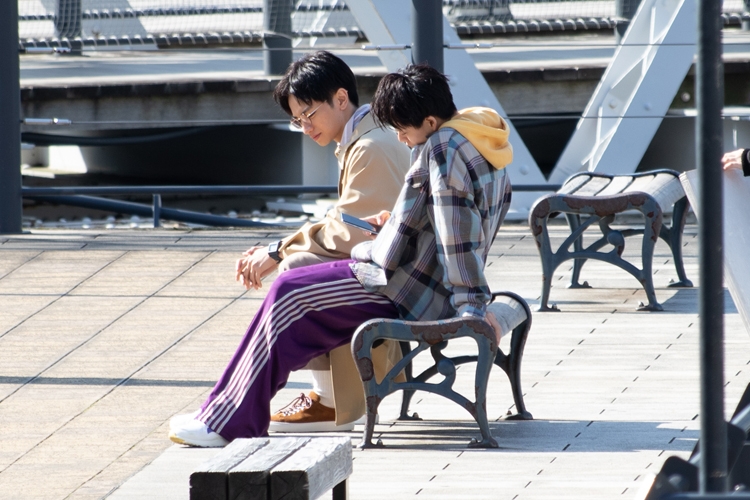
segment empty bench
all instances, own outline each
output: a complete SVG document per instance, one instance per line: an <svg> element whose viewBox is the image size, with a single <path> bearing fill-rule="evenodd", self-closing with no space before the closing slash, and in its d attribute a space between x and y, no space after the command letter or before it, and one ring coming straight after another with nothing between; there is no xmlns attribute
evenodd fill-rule
<svg viewBox="0 0 750 500"><path fill-rule="evenodd" d="M615 265L633 275L643 285L649 304L640 304L638 310L659 311L663 309L656 299L652 275L652 261L656 242L660 236L670 247L679 281L672 283L669 287L691 287L692 283L685 275L681 249L682 236L688 209L688 202L676 171L656 170L650 172L628 175L610 175L584 172L571 176L557 192L540 198L530 210L529 224L541 257L543 278L539 311L558 310L555 306L548 306L552 277L556 268L565 261L574 259L570 288L589 288L588 283L579 283L580 271L587 259L595 259ZM560 213L565 214L571 232L557 250L552 249L548 229L548 219ZM611 227L616 215L631 210L639 211L644 217L643 229L616 230ZM626 238L635 235L642 235L640 268L622 258ZM598 225L601 235L597 240L584 248L583 233L594 224ZM667 228L663 223L663 213L672 209L671 225Z"/></svg>
<svg viewBox="0 0 750 500"><path fill-rule="evenodd" d="M531 325L531 311L522 297L510 292L493 293L493 310L505 334L512 332L509 354L505 355L499 347L492 327L480 318L457 318L435 321L408 321L388 319L376 319L363 323L354 334L352 342L352 351L358 371L363 382L366 401L366 423L361 448L382 447L382 442L373 443L372 438L379 404L388 395L398 390L404 390L404 396L400 419L419 419L418 415L408 416L408 406L414 391L419 390L441 395L460 405L469 412L479 425L481 440L473 439L469 447L497 448L498 444L490 433L486 409L486 397L489 377L492 366L497 365L505 372L510 381L516 412L505 416L509 420L530 420L533 416L526 410L521 387L520 370L524 347ZM400 340L404 356L379 383L375 378L371 356L373 344L383 339ZM476 361L475 385L475 400L471 401L453 389L456 376L456 366ZM447 357L442 353L449 341L458 338L471 338L477 343L477 355ZM428 349L435 363L416 377L412 375L411 364L415 356ZM444 378L435 384L427 381L434 376L440 374ZM397 377L403 370L406 375L406 382L397 382ZM418 345L411 350L410 342Z"/></svg>
<svg viewBox="0 0 750 500"><path fill-rule="evenodd" d="M220 451L216 456L200 465L190 476L190 500L281 500L313 500L332 490L332 500L344 500L348 498L347 478L352 474L352 447L350 439L345 437L268 437L264 438L236 439Z"/></svg>

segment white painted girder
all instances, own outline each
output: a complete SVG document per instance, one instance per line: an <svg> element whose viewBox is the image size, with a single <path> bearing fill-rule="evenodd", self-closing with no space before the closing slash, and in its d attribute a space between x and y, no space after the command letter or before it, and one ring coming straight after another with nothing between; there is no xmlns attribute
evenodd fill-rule
<svg viewBox="0 0 750 500"><path fill-rule="evenodd" d="M550 176L550 183L561 183L574 173L587 170L611 174L628 174L634 172L653 138L676 93L690 68L695 54L696 36L695 0L643 0L631 24L584 112L574 133Z"/></svg>

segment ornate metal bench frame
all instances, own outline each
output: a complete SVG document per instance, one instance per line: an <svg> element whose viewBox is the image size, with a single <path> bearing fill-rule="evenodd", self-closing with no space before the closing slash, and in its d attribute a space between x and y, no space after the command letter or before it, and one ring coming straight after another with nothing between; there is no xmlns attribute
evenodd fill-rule
<svg viewBox="0 0 750 500"><path fill-rule="evenodd" d="M638 310L653 311L664 310L656 298L652 275L652 263L655 244L660 236L670 247L679 281L671 283L669 287L692 287L692 283L685 274L682 255L682 235L688 210L688 202L685 195L674 203L670 228L664 227L662 209L656 199L647 192L633 191L608 196L584 196L559 192L542 197L533 206L529 216L529 224L536 241L542 263L543 283L539 311L558 311L557 306L548 304L553 273L560 264L571 259L575 260L569 288L590 288L587 282L579 283L580 270L588 259L600 260L617 266L634 276L642 284L648 299L648 305L639 304ZM565 214L571 233L556 251L552 251L547 227L548 219L558 213ZM643 229L614 230L610 227L616 215L628 210L636 210L642 213L645 220ZM625 237L643 235L641 254L642 269L638 268L621 257L625 246ZM583 233L596 222L603 236L587 247L583 248ZM575 178L583 176L613 179L619 176L585 172L569 177L561 190ZM671 170L662 169L628 176L634 178L664 173L678 177L679 173ZM605 252L598 250L607 245L613 245L613 250ZM582 222L581 215L587 216Z"/></svg>
<svg viewBox="0 0 750 500"><path fill-rule="evenodd" d="M534 417L525 408L521 386L520 371L524 347L531 324L531 310L522 297L510 292L493 293L493 299L498 296L507 296L521 304L526 314L526 319L512 329L510 352L506 355L498 348L493 329L483 320L471 318L455 318L447 320L419 322L384 319L371 320L360 326L353 336L352 353L364 385L367 411L365 429L360 448L383 447L382 441L373 445L372 438L379 404L386 396L398 390L404 390L400 419L419 419L418 415L408 416L408 406L414 391L421 390L441 395L465 408L477 422L482 436L481 440L472 439L469 447L495 448L499 446L490 433L486 410L486 394L490 372L493 364L503 369L509 379L517 413L504 417L509 420L529 420ZM416 349L402 348L405 357L378 383L374 375L371 357L372 345L380 339L391 339L401 341L402 345L417 342ZM453 389L456 373L456 366L476 361L475 386L475 401L470 401ZM442 353L450 340L465 337L475 339L479 354L449 358ZM416 377L412 376L411 363L415 356L428 349L436 363ZM428 383L429 379L439 373L445 378L437 383ZM407 382L396 382L395 379L404 370L406 374Z"/></svg>

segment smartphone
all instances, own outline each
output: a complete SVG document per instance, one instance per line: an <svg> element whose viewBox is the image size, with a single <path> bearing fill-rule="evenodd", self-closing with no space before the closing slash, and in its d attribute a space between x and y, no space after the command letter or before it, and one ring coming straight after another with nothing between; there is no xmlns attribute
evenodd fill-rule
<svg viewBox="0 0 750 500"><path fill-rule="evenodd" d="M373 234L377 234L380 228L376 227L365 221L347 214L341 213L341 218L344 223L358 228Z"/></svg>

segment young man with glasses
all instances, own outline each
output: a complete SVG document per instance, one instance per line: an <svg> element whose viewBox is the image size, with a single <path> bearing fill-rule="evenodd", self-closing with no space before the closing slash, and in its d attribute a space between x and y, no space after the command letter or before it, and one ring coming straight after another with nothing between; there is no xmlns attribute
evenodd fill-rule
<svg viewBox="0 0 750 500"><path fill-rule="evenodd" d="M395 134L376 125L369 111L369 103L360 107L354 74L344 61L329 52L321 51L306 55L292 64L274 90L274 99L290 117L290 123L323 147L335 140L338 146L335 153L339 164L339 200L320 222L306 224L293 234L267 247L255 247L246 251L236 264L236 277L246 288L260 289L262 279L277 269L282 272L301 267L349 258L353 246L367 238L362 231L342 223L341 213L361 218L393 206L400 190L409 165L409 149L399 142ZM303 394L280 412L272 416L271 431L304 432L350 430L364 411L364 396L351 355L350 346L346 345L312 361L307 368L312 369L313 391L308 395ZM377 354L386 367L399 360L400 352L395 342L381 347Z"/></svg>

